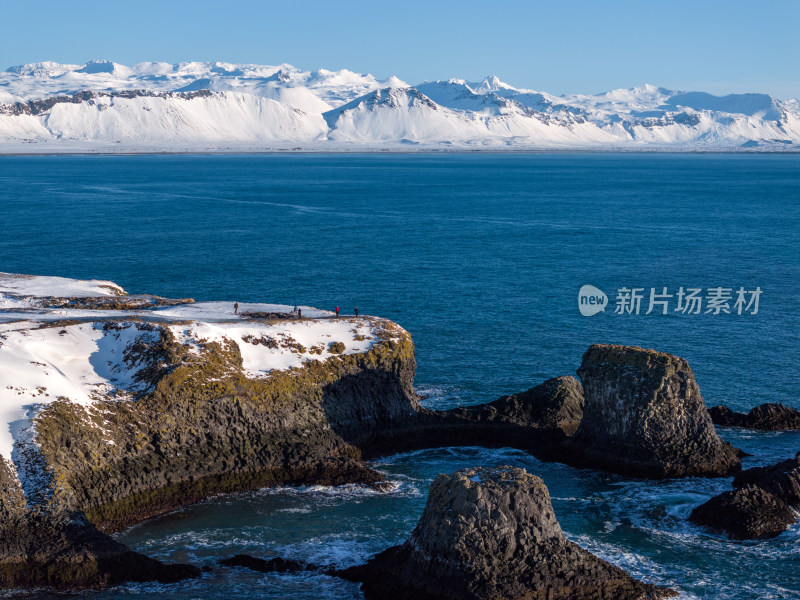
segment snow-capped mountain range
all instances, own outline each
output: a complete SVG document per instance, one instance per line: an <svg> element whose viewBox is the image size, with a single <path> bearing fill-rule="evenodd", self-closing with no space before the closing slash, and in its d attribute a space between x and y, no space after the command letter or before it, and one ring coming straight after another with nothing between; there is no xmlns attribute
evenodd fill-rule
<svg viewBox="0 0 800 600"><path fill-rule="evenodd" d="M761 93L716 96L701 92L674 91L649 85L599 94L555 96L544 92L515 88L492 76L476 83L453 78L411 86L395 77L382 80L345 70L303 71L287 64L272 66L198 62L182 63L141 63L131 67L107 61L92 61L82 66L45 62L12 67L0 74L0 152L126 151L291 150L441 149L734 150L800 151L800 100L779 100Z"/></svg>

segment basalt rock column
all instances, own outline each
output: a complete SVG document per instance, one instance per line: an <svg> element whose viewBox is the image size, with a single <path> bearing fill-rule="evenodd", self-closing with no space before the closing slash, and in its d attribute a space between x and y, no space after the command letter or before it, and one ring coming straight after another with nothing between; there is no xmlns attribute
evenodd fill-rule
<svg viewBox="0 0 800 600"><path fill-rule="evenodd" d="M382 552L365 565L337 573L351 580L361 581L366 598L478 600L483 599L604 599L627 600L672 596L674 592L637 581L621 570L598 558L566 539L554 514L548 491L542 480L518 468L501 467L492 469L472 468L449 475L440 475L432 484L426 508L416 528L405 543Z"/></svg>
<svg viewBox="0 0 800 600"><path fill-rule="evenodd" d="M578 431L569 443L575 454L573 462L581 466L600 468L626 475L656 478L692 476L719 476L729 474L740 468L739 452L719 438L707 411L693 373L686 360L669 354L635 347L615 345L592 345L585 354L578 372L583 384L585 399L584 414Z"/></svg>

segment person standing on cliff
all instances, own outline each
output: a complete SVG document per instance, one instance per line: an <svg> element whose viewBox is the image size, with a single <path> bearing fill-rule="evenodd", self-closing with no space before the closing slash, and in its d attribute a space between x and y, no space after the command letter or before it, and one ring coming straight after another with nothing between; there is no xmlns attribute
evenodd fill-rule
<svg viewBox="0 0 800 600"><path fill-rule="evenodd" d="M298 318L302 318L302 313L300 308L297 308L297 314Z"/></svg>
<svg viewBox="0 0 800 600"><path fill-rule="evenodd" d="M354 313L355 311L355 316L358 317L359 313L359 308L357 307L355 307Z"/></svg>
<svg viewBox="0 0 800 600"><path fill-rule="evenodd" d="M337 305L335 310L336 314L337 319L339 316L339 310L340 310L338 306Z"/></svg>
<svg viewBox="0 0 800 600"><path fill-rule="evenodd" d="M239 307L238 302L235 302L234 305L234 313L235 315L238 314L238 309Z"/></svg>

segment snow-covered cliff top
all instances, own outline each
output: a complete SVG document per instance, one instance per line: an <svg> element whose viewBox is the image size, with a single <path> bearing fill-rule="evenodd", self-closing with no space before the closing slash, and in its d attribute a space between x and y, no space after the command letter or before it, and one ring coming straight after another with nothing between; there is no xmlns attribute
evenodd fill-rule
<svg viewBox="0 0 800 600"><path fill-rule="evenodd" d="M199 355L209 343L235 344L242 358L242 372L248 377L264 377L273 371L299 367L309 360L325 360L335 355L365 352L384 334L387 322L370 317L335 316L333 312L300 306L302 318L298 318L292 306L270 304L240 303L235 314L234 302L174 302L154 296L129 296L119 285L106 281L0 274L0 456L19 462L23 457L14 457L15 442L32 440L31 421L41 407L59 399L87 406L101 399L130 400L152 388L145 371L155 359L151 351L160 343L164 329L189 352Z"/></svg>

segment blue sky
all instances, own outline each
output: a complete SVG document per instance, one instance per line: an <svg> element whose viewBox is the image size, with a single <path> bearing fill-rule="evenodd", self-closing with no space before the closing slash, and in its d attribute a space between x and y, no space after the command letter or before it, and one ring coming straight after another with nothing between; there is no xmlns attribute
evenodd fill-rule
<svg viewBox="0 0 800 600"><path fill-rule="evenodd" d="M42 0L35 3L5 2L0 20L0 68L44 59L77 64L99 57L127 64L150 60L172 62L192 60L276 64L287 62L301 68L349 69L385 77L393 74L410 83L453 77L476 80L493 73L511 84L559 94L573 92L592 93L649 83L670 88L724 93L758 91L784 98L800 96L800 0L728 1L708 0L535 2L484 1L402 2L308 2L301 0L270 2L227 0L99 2Z"/></svg>

